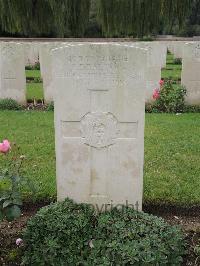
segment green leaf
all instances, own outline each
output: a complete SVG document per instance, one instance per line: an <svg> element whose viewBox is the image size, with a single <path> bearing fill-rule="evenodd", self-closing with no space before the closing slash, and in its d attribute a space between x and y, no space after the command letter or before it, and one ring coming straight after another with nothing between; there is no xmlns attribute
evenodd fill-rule
<svg viewBox="0 0 200 266"><path fill-rule="evenodd" d="M12 200L8 199L9 200L5 200L3 203L3 209L7 207L8 207L8 206L13 204Z"/></svg>
<svg viewBox="0 0 200 266"><path fill-rule="evenodd" d="M12 193L12 197L13 199L17 198L21 198L21 195L19 191L15 191Z"/></svg>
<svg viewBox="0 0 200 266"><path fill-rule="evenodd" d="M17 183L20 182L21 177L19 176L12 176L11 179L15 182Z"/></svg>
<svg viewBox="0 0 200 266"><path fill-rule="evenodd" d="M8 199L9 199L9 195L5 195L1 197L0 198L0 202L4 201Z"/></svg>
<svg viewBox="0 0 200 266"><path fill-rule="evenodd" d="M3 169L2 174L5 176L3 177L8 176L9 172L10 171L6 168L7 169Z"/></svg>
<svg viewBox="0 0 200 266"><path fill-rule="evenodd" d="M20 208L16 205L11 205L13 206L8 206L5 210L5 215L8 221L11 221L15 219L20 217L21 213L21 212Z"/></svg>
<svg viewBox="0 0 200 266"><path fill-rule="evenodd" d="M0 208L0 223L2 221L4 217L3 212Z"/></svg>
<svg viewBox="0 0 200 266"><path fill-rule="evenodd" d="M19 198L14 198L13 200L13 204L20 206L22 205L22 200Z"/></svg>

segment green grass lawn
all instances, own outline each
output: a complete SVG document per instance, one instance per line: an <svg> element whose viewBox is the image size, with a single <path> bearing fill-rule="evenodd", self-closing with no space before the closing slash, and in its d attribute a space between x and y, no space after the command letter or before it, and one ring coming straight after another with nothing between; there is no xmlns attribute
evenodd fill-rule
<svg viewBox="0 0 200 266"><path fill-rule="evenodd" d="M26 77L41 77L41 75L40 70L26 70Z"/></svg>
<svg viewBox="0 0 200 266"><path fill-rule="evenodd" d="M43 97L43 87L42 83L27 83L27 93L26 98L29 99L34 99L38 100L39 99L43 99L44 95Z"/></svg>
<svg viewBox="0 0 200 266"><path fill-rule="evenodd" d="M168 114L146 114L145 139L145 155L144 178L144 198L146 202L167 203L183 204L185 205L200 204L200 114L184 114L180 115ZM38 191L35 196L37 199L55 197L56 193L55 170L54 134L53 121L53 112L1 111L0 116L1 129L0 132L0 139L6 138L20 145L22 154L26 155L25 168L25 175L35 182ZM0 155L0 166L2 166L4 161L4 157ZM29 196L24 188L24 197L28 198Z"/></svg>
<svg viewBox="0 0 200 266"><path fill-rule="evenodd" d="M41 83L28 83L26 84L27 90L26 98L29 99L34 99L38 100L39 99L43 99L44 95L43 94L43 84ZM42 76L41 75L40 70L26 70L26 76L27 78L34 77L38 78Z"/></svg>
<svg viewBox="0 0 200 266"><path fill-rule="evenodd" d="M167 61L166 68L162 69L162 73L161 75L163 79L169 78L174 80L177 81L179 80L180 82L181 77L181 73L182 67L183 66L174 64L174 58L173 54L167 54Z"/></svg>

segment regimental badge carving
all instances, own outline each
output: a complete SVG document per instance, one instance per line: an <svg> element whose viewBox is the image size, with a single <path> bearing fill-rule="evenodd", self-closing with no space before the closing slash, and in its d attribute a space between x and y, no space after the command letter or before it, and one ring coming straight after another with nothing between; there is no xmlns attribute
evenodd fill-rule
<svg viewBox="0 0 200 266"><path fill-rule="evenodd" d="M195 57L198 57L199 59L200 55L200 44L197 44L195 48Z"/></svg>
<svg viewBox="0 0 200 266"><path fill-rule="evenodd" d="M115 143L115 138L116 140L119 131L118 128L118 122L115 116L111 113L95 112L90 112L92 113L88 113L82 118L81 123L81 127L82 137L84 138L85 144L97 148L101 148L106 147Z"/></svg>

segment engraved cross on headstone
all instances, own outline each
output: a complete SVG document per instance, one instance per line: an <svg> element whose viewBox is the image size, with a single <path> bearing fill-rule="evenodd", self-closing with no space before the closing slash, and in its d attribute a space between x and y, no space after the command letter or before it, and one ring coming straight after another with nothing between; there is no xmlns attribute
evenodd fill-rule
<svg viewBox="0 0 200 266"><path fill-rule="evenodd" d="M137 121L133 122L119 122L113 113L109 112L109 98L108 96L109 90L97 90L89 89L88 94L90 98L90 112L86 114L78 121L62 121L62 127L63 137L66 139L70 138L72 139L81 138L85 145L90 146L91 152L90 162L91 166L90 177L90 197L93 198L99 198L99 199L107 197L107 179L109 178L107 168L109 157L109 149L110 145L114 145L118 140L124 140L137 138Z"/></svg>

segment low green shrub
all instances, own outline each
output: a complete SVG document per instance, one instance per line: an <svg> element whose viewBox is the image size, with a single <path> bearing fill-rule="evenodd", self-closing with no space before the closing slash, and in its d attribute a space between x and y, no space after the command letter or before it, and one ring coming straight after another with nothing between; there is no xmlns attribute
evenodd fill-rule
<svg viewBox="0 0 200 266"><path fill-rule="evenodd" d="M136 211L130 208L126 208L121 212L115 208L110 212L100 214L94 234L93 247L89 256L87 265L180 265L184 253L183 236L181 230L177 227L173 227L165 223L163 219L151 215Z"/></svg>
<svg viewBox="0 0 200 266"><path fill-rule="evenodd" d="M175 58L173 62L175 65L181 65L182 63L182 59L180 58Z"/></svg>
<svg viewBox="0 0 200 266"><path fill-rule="evenodd" d="M200 113L200 105L185 105L183 111L185 113ZM148 113L160 113L160 112L156 107L155 109L154 103L148 103L146 104L145 105L145 112Z"/></svg>
<svg viewBox="0 0 200 266"><path fill-rule="evenodd" d="M27 83L42 83L42 81L43 81L41 77L27 77L26 80Z"/></svg>
<svg viewBox="0 0 200 266"><path fill-rule="evenodd" d="M160 88L161 89L157 89L157 96L153 104L153 108L154 112L160 112L173 113L184 112L185 106L185 99L186 91L185 87L182 86L177 84L173 84L173 80L166 80ZM156 89L154 92L155 93Z"/></svg>
<svg viewBox="0 0 200 266"><path fill-rule="evenodd" d="M22 106L15 100L10 98L6 98L4 99L0 99L0 110L21 110L22 108Z"/></svg>
<svg viewBox="0 0 200 266"><path fill-rule="evenodd" d="M23 261L25 265L60 265L106 265L180 265L184 251L184 246L183 235L180 228L166 224L163 219L143 213L127 207L122 210L118 210L115 208L108 212L95 214L92 208L85 204L76 204L67 198L64 202L55 203L43 208L29 221L23 238L25 251Z"/></svg>
<svg viewBox="0 0 200 266"><path fill-rule="evenodd" d="M47 105L46 110L49 111L54 111L54 102L53 101Z"/></svg>
<svg viewBox="0 0 200 266"><path fill-rule="evenodd" d="M40 64L41 63L37 62L33 65L29 65L25 66L25 69L28 70L40 70Z"/></svg>
<svg viewBox="0 0 200 266"><path fill-rule="evenodd" d="M86 259L89 249L88 242L91 238L92 234L92 219L93 210L86 205L82 204L75 204L70 200L65 200L64 202L60 202L55 204L51 204L48 206L40 209L38 213L29 221L23 239L25 242L25 252L23 260L25 265L46 265L50 266L53 265L57 266L72 265L79 265Z"/></svg>
<svg viewBox="0 0 200 266"><path fill-rule="evenodd" d="M184 112L193 113L200 113L200 105L186 105L184 109Z"/></svg>

